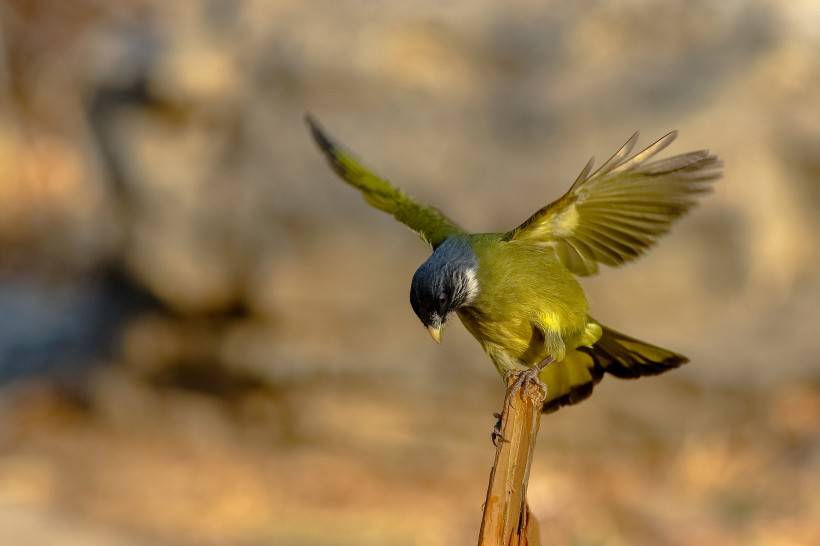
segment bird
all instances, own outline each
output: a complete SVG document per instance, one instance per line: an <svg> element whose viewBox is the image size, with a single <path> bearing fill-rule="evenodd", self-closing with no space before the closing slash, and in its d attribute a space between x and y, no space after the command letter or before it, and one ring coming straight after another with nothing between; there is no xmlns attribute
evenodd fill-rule
<svg viewBox="0 0 820 546"><path fill-rule="evenodd" d="M476 339L504 379L515 373L535 381L545 389L544 413L585 400L605 374L627 379L660 374L689 362L687 356L632 337L604 325L590 315L589 304L578 278L597 274L601 265L616 267L639 258L671 229L672 223L692 209L722 175L722 161L706 149L659 159L654 158L674 141L678 132L672 131L637 153L632 154L639 137L638 131L606 161L593 171L594 159L590 159L564 195L539 209L514 229L503 233L468 233L436 208L420 203L363 165L351 152L337 143L309 113L304 117L314 141L336 175L361 192L367 204L389 214L415 232L432 248L432 254L415 270L410 287L410 305L435 342L440 343L447 320L455 313L469 333Z"/></svg>

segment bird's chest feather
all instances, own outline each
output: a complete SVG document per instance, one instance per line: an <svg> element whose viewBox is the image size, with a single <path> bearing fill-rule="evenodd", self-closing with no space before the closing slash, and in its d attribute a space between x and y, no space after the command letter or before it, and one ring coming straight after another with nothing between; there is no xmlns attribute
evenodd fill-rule
<svg viewBox="0 0 820 546"><path fill-rule="evenodd" d="M587 301L579 284L569 272L544 250L501 245L480 256L478 274L480 294L470 306L459 310L458 315L469 332L478 340L497 366L505 368L514 367L515 362L531 365L546 356L544 348L544 332L558 335L568 341L584 329L587 318Z"/></svg>

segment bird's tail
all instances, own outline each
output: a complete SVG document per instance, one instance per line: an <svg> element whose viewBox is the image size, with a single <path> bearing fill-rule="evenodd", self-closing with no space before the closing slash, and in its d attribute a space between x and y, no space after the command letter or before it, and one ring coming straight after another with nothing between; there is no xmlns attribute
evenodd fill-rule
<svg viewBox="0 0 820 546"><path fill-rule="evenodd" d="M589 355L593 360L596 366L600 366L606 372L620 378L635 378L647 375L655 375L659 374L688 362L688 358L680 354L628 336L606 327L602 326L602 337L591 347L580 347L579 350Z"/></svg>
<svg viewBox="0 0 820 546"><path fill-rule="evenodd" d="M635 378L648 375L656 375L677 367L689 361L686 357L677 353L625 335L602 325L602 336L592 347L580 347L569 353L564 361L547 366L541 376L547 384L548 397L543 408L545 412L555 411L562 406L577 403L591 395L594 385L607 373L620 378Z"/></svg>

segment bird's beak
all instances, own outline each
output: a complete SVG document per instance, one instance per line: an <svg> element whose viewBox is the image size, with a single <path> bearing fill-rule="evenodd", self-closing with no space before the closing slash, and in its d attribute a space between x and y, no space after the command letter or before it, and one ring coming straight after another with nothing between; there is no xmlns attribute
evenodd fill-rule
<svg viewBox="0 0 820 546"><path fill-rule="evenodd" d="M433 340L437 343L441 343L442 334L442 330L443 326L438 326L438 327L430 325L426 327L428 331Z"/></svg>

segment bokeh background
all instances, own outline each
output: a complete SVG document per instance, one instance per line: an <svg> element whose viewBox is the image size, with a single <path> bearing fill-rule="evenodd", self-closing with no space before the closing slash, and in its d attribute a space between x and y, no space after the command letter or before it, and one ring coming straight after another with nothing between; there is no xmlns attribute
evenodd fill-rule
<svg viewBox="0 0 820 546"><path fill-rule="evenodd" d="M544 418L530 484L530 501L548 545L820 545L820 219L820 5L816 0L504 2L232 1L2 0L0 19L0 544L17 546L248 545L437 545L474 544L493 451L489 436L504 390L492 366L460 325L450 325L443 346L432 345L408 305L409 280L428 251L408 230L369 207L331 174L306 134L301 117L309 110L374 168L420 199L436 204L472 231L507 230L565 190L591 154L603 159L639 128L645 143L676 127L681 135L671 152L708 147L726 160L725 176L711 196L642 261L585 281L596 317L618 329L689 354L693 363L668 375L634 382L605 378L588 401Z"/></svg>

